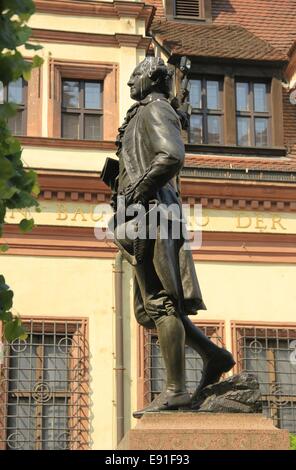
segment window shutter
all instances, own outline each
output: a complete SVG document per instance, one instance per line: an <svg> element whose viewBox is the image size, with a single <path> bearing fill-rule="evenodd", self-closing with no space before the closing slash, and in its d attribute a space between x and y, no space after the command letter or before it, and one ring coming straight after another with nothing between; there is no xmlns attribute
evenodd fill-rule
<svg viewBox="0 0 296 470"><path fill-rule="evenodd" d="M175 12L176 16L183 16L197 18L195 17L200 17L200 0L175 0Z"/></svg>

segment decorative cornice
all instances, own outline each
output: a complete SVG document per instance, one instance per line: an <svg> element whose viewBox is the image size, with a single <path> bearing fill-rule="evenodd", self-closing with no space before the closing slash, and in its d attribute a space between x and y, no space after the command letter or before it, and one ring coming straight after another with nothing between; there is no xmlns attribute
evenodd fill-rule
<svg viewBox="0 0 296 470"><path fill-rule="evenodd" d="M296 212L296 194L294 185L251 182L239 181L221 181L219 180L213 181L189 178L191 179L183 178L181 184L181 192L183 196L183 201L191 205L198 204L202 204L203 208L211 209L238 210L249 210L261 212L261 211L292 212Z"/></svg>
<svg viewBox="0 0 296 470"><path fill-rule="evenodd" d="M252 181L259 184L261 182L288 183L296 183L296 171L279 171L257 170L251 169L247 171L240 169L228 169L200 167L187 166L182 169L182 176L186 177L207 179L236 180Z"/></svg>
<svg viewBox="0 0 296 470"><path fill-rule="evenodd" d="M10 247L9 251L0 256L20 255L35 256L73 257L88 258L114 258L118 250L116 246L110 241L95 239L93 228L72 227L38 226L31 232L27 234L20 233L17 225L5 225L3 237ZM197 261L226 262L269 263L291 264L296 262L296 235L280 235L256 233L210 232L204 232L201 249L193 250L193 258Z"/></svg>
<svg viewBox="0 0 296 470"><path fill-rule="evenodd" d="M236 146L205 144L192 144L188 143L185 144L186 154L197 155L210 155L227 156L227 157L231 156L256 157L265 157L271 159L274 157L285 157L287 154L287 147L248 147Z"/></svg>
<svg viewBox="0 0 296 470"><path fill-rule="evenodd" d="M110 17L131 17L146 21L145 22L146 26L146 30L148 30L152 22L156 10L154 6L143 3L137 2L118 1L110 2L97 1L97 2L92 1L58 0L46 1L48 0L35 0L36 11L42 13L48 13L64 15Z"/></svg>
<svg viewBox="0 0 296 470"><path fill-rule="evenodd" d="M134 47L138 49L143 49L148 50L151 42L151 38L140 35L128 34L121 34L117 33L112 35L104 34L87 33L66 31L41 29L33 28L31 38L36 41L41 42L47 42L54 43L84 45L93 46L114 47L118 48L123 47Z"/></svg>
<svg viewBox="0 0 296 470"><path fill-rule="evenodd" d="M212 209L267 212L296 212L296 194L294 185L263 183L253 183L230 181L192 179L182 178L181 183L181 193L183 202L191 205L202 204L203 208ZM41 188L40 199L54 200L97 202L108 202L111 194L110 190L100 179L100 172L57 171L37 169Z"/></svg>
<svg viewBox="0 0 296 470"><path fill-rule="evenodd" d="M109 141L104 141L82 140L77 140L58 138L36 137L22 136L17 138L23 146L44 147L81 149L106 150L112 151L116 150L115 142Z"/></svg>

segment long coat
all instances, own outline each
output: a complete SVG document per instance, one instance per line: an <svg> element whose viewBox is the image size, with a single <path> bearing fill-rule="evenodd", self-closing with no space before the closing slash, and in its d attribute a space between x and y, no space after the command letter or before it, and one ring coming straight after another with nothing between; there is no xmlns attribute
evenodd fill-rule
<svg viewBox="0 0 296 470"><path fill-rule="evenodd" d="M153 194L164 207L174 204L178 205L182 215L181 202L178 191L177 178L183 166L185 157L185 150L181 135L181 129L179 117L163 94L157 93L152 93L141 101L135 114L125 128L121 141L121 151L120 156L123 160L126 171L132 183L136 183L145 174L144 178L138 186L138 191L146 195ZM174 239L169 231L168 240L157 236L154 246L153 264L162 284L168 295L173 297L179 303L182 314L194 314L199 310L206 310L202 297L196 273L191 251L184 249L184 239Z"/></svg>

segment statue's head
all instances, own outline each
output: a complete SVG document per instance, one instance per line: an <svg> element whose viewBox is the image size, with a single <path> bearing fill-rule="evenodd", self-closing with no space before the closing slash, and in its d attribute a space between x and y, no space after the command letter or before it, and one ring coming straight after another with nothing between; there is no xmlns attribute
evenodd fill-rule
<svg viewBox="0 0 296 470"><path fill-rule="evenodd" d="M172 73L170 72L162 59L157 57L147 57L135 68L128 82L128 86L130 87L130 94L131 98L137 101L144 99L147 95L153 91L156 91L162 93L167 97L169 96L171 85L171 81Z"/></svg>

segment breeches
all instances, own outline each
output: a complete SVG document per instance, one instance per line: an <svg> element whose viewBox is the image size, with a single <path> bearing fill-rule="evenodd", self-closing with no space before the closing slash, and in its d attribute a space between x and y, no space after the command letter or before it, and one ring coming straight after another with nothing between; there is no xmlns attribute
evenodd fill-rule
<svg viewBox="0 0 296 470"><path fill-rule="evenodd" d="M153 262L153 253L148 253L144 262L144 263L133 267L134 281L134 309L137 322L143 326L150 329L155 328L164 316L171 315L178 315L178 311L176 301L169 296L164 289L162 284L156 272Z"/></svg>

